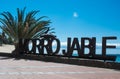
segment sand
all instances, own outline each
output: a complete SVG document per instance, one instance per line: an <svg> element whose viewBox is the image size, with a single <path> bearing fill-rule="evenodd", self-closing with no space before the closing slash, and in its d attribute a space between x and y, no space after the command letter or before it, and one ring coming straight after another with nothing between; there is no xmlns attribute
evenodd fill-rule
<svg viewBox="0 0 120 79"><path fill-rule="evenodd" d="M46 62L33 60L21 59L17 59L17 60L13 58L5 57L0 56L0 79L120 79L120 71L112 69L99 68L95 67L91 67L83 66L73 65L58 63L50 62ZM13 45L4 45L1 47L0 45L0 52L12 53L10 52L15 49Z"/></svg>
<svg viewBox="0 0 120 79"><path fill-rule="evenodd" d="M14 45L10 45L2 44L4 45L0 46L0 52L11 53L14 49Z"/></svg>

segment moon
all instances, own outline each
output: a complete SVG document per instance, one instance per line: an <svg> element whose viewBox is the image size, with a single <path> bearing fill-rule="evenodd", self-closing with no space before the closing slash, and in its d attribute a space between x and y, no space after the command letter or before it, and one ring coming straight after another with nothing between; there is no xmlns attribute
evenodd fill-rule
<svg viewBox="0 0 120 79"><path fill-rule="evenodd" d="M79 16L77 12L73 12L73 17L76 18Z"/></svg>

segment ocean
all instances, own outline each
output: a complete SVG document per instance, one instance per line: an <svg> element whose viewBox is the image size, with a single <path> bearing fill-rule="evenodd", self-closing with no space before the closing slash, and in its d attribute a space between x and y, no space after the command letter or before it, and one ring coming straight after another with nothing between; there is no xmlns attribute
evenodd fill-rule
<svg viewBox="0 0 120 79"><path fill-rule="evenodd" d="M106 52L107 55L116 56L116 58L115 62L120 63L120 47L116 47L118 48L111 49L107 49ZM96 50L96 54L100 55L101 53L102 55L102 48L101 47L97 47ZM78 56L78 52L76 51L74 51L73 54L73 56ZM88 51L89 53L89 49L85 49L85 53L86 55ZM61 49L66 49L66 48L65 46L60 49L63 50Z"/></svg>

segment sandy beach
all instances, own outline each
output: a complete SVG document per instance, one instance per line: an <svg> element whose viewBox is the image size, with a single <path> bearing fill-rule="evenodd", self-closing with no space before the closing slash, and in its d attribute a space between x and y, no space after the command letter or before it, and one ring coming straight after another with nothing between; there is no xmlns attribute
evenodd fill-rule
<svg viewBox="0 0 120 79"><path fill-rule="evenodd" d="M2 44L4 45L0 46L0 52L11 53L14 49L14 45L10 45Z"/></svg>
<svg viewBox="0 0 120 79"><path fill-rule="evenodd" d="M82 66L66 64L50 62L47 62L35 60L21 59L17 59L13 58L5 57L0 56L0 79L119 79L120 77L120 71L118 70L102 68L92 67ZM14 46L12 45L2 45L4 46L0 46L0 52L2 52L11 53L11 52L14 48Z"/></svg>

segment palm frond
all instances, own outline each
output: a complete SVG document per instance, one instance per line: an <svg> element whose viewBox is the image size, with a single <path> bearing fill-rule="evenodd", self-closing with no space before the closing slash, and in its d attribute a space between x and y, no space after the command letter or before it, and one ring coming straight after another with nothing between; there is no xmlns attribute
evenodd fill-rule
<svg viewBox="0 0 120 79"><path fill-rule="evenodd" d="M2 18L0 18L0 22L2 23L2 27L1 25L0 27L14 42L18 42L20 38L25 38L23 39L27 38L31 39L29 38L39 38L41 35L49 33L53 33L53 29L54 31L53 27L52 30L49 26L51 22L50 20L44 20L49 17L45 16L43 16L36 18L36 14L40 11L34 11L36 10L31 11L26 14L25 12L26 8L22 9L22 10L18 8L17 9L17 16L13 16L10 12L4 12L0 14L4 17Z"/></svg>

